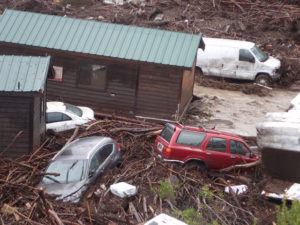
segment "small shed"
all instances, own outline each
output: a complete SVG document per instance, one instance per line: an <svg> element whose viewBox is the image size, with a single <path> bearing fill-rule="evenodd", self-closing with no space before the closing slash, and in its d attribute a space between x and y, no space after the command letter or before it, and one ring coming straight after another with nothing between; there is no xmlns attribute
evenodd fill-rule
<svg viewBox="0 0 300 225"><path fill-rule="evenodd" d="M5 10L0 20L0 53L4 54L51 55L51 68L52 74L47 83L47 97L52 100L60 100L78 105L85 105L94 109L95 111L129 115L137 115L168 119L173 119L182 115L192 98L193 90L195 62L198 47L204 47L201 34L191 34L139 27L93 21L28 12L9 10Z"/></svg>
<svg viewBox="0 0 300 225"><path fill-rule="evenodd" d="M45 109L46 91L45 93L46 80L50 63L50 57L9 56L5 55L0 55L0 125L0 156L17 157L28 153L39 146L45 133Z"/></svg>

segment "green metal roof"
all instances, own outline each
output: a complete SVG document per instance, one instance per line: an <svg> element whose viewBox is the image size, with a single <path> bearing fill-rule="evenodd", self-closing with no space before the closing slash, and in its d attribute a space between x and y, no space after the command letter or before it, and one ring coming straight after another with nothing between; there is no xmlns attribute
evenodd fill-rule
<svg viewBox="0 0 300 225"><path fill-rule="evenodd" d="M202 38L201 34L197 35L154 29L107 23L64 17L35 13L12 10L6 9L0 20L0 42L6 42L39 47L74 52L131 60L192 68L200 42Z"/></svg>
<svg viewBox="0 0 300 225"><path fill-rule="evenodd" d="M0 92L38 92L45 89L45 84L47 76L50 63L50 56L46 57L17 56L0 55Z"/></svg>

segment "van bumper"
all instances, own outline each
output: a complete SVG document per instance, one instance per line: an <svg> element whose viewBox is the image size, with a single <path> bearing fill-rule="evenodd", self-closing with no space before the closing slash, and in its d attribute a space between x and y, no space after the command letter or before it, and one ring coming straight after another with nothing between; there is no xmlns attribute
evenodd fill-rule
<svg viewBox="0 0 300 225"><path fill-rule="evenodd" d="M272 80L275 81L279 80L281 76L281 73L277 72L276 72L272 74Z"/></svg>

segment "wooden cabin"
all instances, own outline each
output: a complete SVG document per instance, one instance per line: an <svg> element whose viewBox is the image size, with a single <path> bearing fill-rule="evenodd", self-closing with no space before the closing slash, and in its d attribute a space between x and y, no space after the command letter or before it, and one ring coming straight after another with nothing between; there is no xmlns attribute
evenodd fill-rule
<svg viewBox="0 0 300 225"><path fill-rule="evenodd" d="M44 56L51 55L51 66L52 76L48 77L47 88L47 98L53 100L59 100L77 105L84 105L92 108L97 112L112 113L130 116L135 115L167 119L179 118L183 113L192 99L194 79L195 61L198 47L204 47L201 34L196 35L155 29L107 23L21 11L5 10L0 20L0 54L19 54Z"/></svg>
<svg viewBox="0 0 300 225"><path fill-rule="evenodd" d="M45 93L46 82L50 61L50 57L9 56L5 55L0 55L0 111L0 157L18 157L29 153L40 146L42 139L44 136L46 127L45 123L46 91Z"/></svg>

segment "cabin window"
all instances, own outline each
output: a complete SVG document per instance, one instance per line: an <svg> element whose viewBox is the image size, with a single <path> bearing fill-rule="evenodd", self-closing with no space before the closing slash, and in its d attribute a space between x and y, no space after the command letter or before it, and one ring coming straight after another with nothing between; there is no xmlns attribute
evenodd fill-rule
<svg viewBox="0 0 300 225"><path fill-rule="evenodd" d="M50 80L61 82L62 82L63 72L63 67L57 66L52 66L52 69L48 78Z"/></svg>
<svg viewBox="0 0 300 225"><path fill-rule="evenodd" d="M92 64L81 64L79 69L78 78L78 82L77 80L78 87L88 88L100 90L104 91L106 87L107 69L108 68L104 65Z"/></svg>

